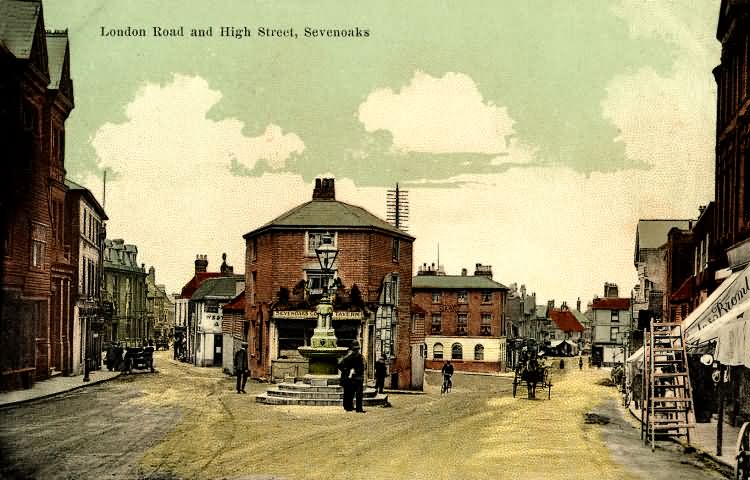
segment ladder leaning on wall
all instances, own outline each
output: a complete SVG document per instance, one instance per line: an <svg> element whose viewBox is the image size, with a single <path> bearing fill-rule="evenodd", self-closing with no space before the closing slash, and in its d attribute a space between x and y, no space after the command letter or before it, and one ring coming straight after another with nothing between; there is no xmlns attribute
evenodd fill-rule
<svg viewBox="0 0 750 480"><path fill-rule="evenodd" d="M662 435L675 436L685 436L688 444L690 443L690 429L695 428L695 419L686 348L681 324L653 319L649 329L644 329L644 361L642 381L641 409L641 437L646 443L650 443L653 452L657 437Z"/></svg>

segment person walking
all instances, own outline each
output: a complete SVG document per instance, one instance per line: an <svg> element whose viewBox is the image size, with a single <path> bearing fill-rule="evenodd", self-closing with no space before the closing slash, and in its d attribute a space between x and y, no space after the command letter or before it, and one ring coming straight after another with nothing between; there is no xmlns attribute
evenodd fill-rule
<svg viewBox="0 0 750 480"><path fill-rule="evenodd" d="M247 350L248 343L242 341L241 348L234 354L234 361L235 375L237 376L236 387L237 393L246 393L245 388L249 371L248 367Z"/></svg>
<svg viewBox="0 0 750 480"><path fill-rule="evenodd" d="M351 342L350 351L339 363L339 368L342 373L342 377L344 381L344 397L343 406L346 411L351 411L356 409L357 412L364 413L363 404L364 380L366 365L365 360L360 351L360 344L356 339Z"/></svg>
<svg viewBox="0 0 750 480"><path fill-rule="evenodd" d="M565 364L564 359L561 358L560 361L559 366L560 370L563 370L565 368Z"/></svg>
<svg viewBox="0 0 750 480"><path fill-rule="evenodd" d="M381 356L375 363L374 373L375 379L375 388L377 393L384 393L384 384L387 373L386 359L385 355L381 355Z"/></svg>
<svg viewBox="0 0 750 480"><path fill-rule="evenodd" d="M579 355L579 360L578 362L579 366L579 370L582 370L583 366L583 360L582 356Z"/></svg>

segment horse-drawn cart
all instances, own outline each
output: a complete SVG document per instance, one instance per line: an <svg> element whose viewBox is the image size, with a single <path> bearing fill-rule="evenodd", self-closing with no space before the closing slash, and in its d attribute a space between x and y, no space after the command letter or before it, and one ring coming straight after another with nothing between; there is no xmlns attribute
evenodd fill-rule
<svg viewBox="0 0 750 480"><path fill-rule="evenodd" d="M124 371L129 374L132 373L132 369L149 369L153 374L154 370L153 357L154 347L128 347L125 352L124 359Z"/></svg>
<svg viewBox="0 0 750 480"><path fill-rule="evenodd" d="M536 391L537 387L548 390L548 399L551 399L551 389L552 385L549 374L549 368L544 366L540 358L536 343L531 340L527 340L527 345L523 348L521 356L515 368L514 372L513 387L512 392L515 399L518 386L523 385L527 386L527 395L529 399L536 398Z"/></svg>

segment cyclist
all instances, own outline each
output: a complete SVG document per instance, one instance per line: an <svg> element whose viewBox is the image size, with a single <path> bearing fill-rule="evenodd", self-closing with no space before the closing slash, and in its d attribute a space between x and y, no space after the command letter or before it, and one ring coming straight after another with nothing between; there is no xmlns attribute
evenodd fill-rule
<svg viewBox="0 0 750 480"><path fill-rule="evenodd" d="M449 359L443 366L441 370L443 377L443 382L442 391L443 393L447 392L451 389L452 385L451 379L454 372L454 368Z"/></svg>

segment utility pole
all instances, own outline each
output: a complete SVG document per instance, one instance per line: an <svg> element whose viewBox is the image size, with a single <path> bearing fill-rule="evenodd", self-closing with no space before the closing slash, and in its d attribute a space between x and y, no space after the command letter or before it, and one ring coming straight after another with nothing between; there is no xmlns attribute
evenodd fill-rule
<svg viewBox="0 0 750 480"><path fill-rule="evenodd" d="M395 188L387 190L386 202L387 210L387 221L400 230L407 231L408 227L407 223L409 216L409 212L408 191L400 189L397 182Z"/></svg>

